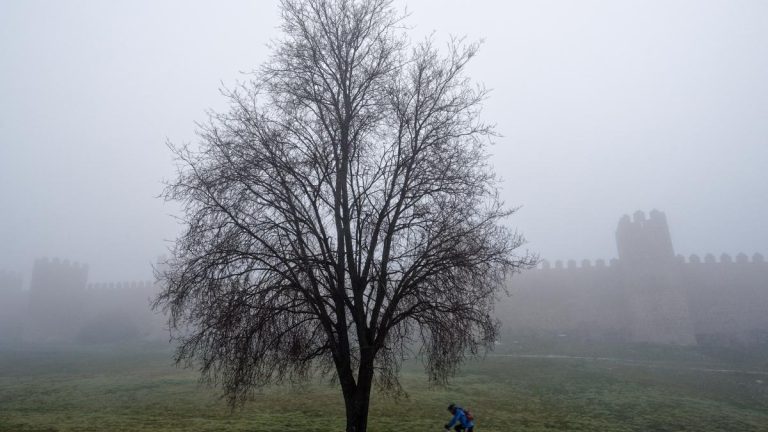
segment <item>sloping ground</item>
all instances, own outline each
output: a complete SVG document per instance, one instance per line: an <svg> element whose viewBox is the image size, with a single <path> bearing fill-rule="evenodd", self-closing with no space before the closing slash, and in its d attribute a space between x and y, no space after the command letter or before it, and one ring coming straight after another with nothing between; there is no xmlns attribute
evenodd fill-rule
<svg viewBox="0 0 768 432"><path fill-rule="evenodd" d="M371 413L370 431L439 431L448 419L447 404L454 401L472 408L478 419L479 431L768 431L768 378L746 373L709 371L687 365L658 367L654 364L580 358L491 357L468 364L448 388L429 389L416 365L404 370L404 385L410 396L396 401L376 396ZM215 391L197 384L196 372L172 368L168 351L153 347L128 350L0 351L0 431L338 431L343 429L343 406L336 388L321 384L266 390L245 407L231 412Z"/></svg>

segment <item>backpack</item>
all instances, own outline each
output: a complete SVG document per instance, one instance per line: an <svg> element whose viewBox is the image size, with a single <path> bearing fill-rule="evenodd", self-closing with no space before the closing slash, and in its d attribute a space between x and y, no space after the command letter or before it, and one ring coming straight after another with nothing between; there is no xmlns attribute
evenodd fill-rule
<svg viewBox="0 0 768 432"><path fill-rule="evenodd" d="M465 416L468 421L474 421L474 416L469 409L470 408L466 408L462 411L464 411Z"/></svg>

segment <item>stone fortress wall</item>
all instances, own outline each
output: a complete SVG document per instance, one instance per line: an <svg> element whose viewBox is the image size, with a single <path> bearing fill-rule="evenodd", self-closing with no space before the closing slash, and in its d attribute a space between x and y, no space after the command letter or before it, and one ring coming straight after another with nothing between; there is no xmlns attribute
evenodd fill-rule
<svg viewBox="0 0 768 432"><path fill-rule="evenodd" d="M0 341L15 341L20 338L21 330L21 325L20 320L22 311L26 305L27 296L23 289L23 278L21 274L7 271L0 271Z"/></svg>
<svg viewBox="0 0 768 432"><path fill-rule="evenodd" d="M163 331L165 318L149 309L150 301L157 292L157 287L150 281L95 284L88 284L88 266L66 260L41 258L34 262L28 290L24 290L22 276L17 273L0 273L0 343L53 343L86 342L105 343L129 340L152 340L167 339L168 333Z"/></svg>
<svg viewBox="0 0 768 432"><path fill-rule="evenodd" d="M686 258L675 255L666 218L662 212L652 211L647 218L641 211L621 219L616 230L618 258L608 261L558 261L553 264L543 261L539 267L515 276L508 287L512 297L503 299L497 306L497 312L504 325L503 332L546 332L584 339L675 344L683 345L704 344L718 345L768 343L768 264L761 254L713 257L710 253L702 259L695 255ZM35 261L28 291L24 289L24 281L19 273L0 272L0 343L17 342L108 342L122 340L168 340L164 317L150 310L150 301L158 290L154 283L146 281L99 284L88 284L88 266L64 260L39 259Z"/></svg>
<svg viewBox="0 0 768 432"><path fill-rule="evenodd" d="M687 258L675 255L666 218L662 212L653 210L646 219L644 212L636 212L631 220L627 215L620 220L615 234L619 259L590 261L542 262L538 268L515 276L509 286L510 298L502 300L497 309L506 332L548 332L584 339L688 345L703 344L722 345L768 343L768 264L761 254L738 254L735 259L724 253L719 259L708 253L703 260L695 254Z"/></svg>

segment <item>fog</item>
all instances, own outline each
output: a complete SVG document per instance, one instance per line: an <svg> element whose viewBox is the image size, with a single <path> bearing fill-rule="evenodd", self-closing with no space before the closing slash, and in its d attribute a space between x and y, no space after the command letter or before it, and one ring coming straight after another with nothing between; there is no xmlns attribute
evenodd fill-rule
<svg viewBox="0 0 768 432"><path fill-rule="evenodd" d="M467 321L484 322L482 342L494 348L444 389L421 386L423 367L411 362L411 340L382 350L376 362L396 364L410 397L404 402L376 396L370 416L376 430L399 427L416 412L415 429L439 424L447 402L471 403L484 430L763 430L768 421L768 114L768 2L761 0L412 0L395 0L413 42L432 37L439 46L454 36L482 42L479 54L469 65L468 76L491 90L481 118L497 127L489 161L502 180L500 194L507 206L520 209L505 222L525 237L524 251L543 260L511 279L495 303L479 298L480 313L467 313ZM235 87L270 57L273 42L280 38L279 0L15 0L0 0L0 430L131 430L211 428L338 430L343 422L338 377L332 391L311 381L288 397L255 387L256 409L226 410L224 398L197 385L198 374L172 369L167 316L149 306L161 288L153 273L182 229L180 207L159 197L178 169L167 144L197 143L197 123L228 107L220 90ZM306 340L247 333L248 352L207 361L203 344L180 364L222 368L229 362L261 361L292 343L286 370L296 364L294 349L311 348L320 324ZM214 302L196 291L196 315L231 307L243 315L198 321L222 333L219 349L242 336L238 327L267 328L243 318L278 316L241 307L235 288ZM196 331L194 320L182 321L176 336ZM220 375L212 379L225 393L233 388ZM268 356L249 346L268 340ZM236 383L255 383L253 376L236 375ZM451 365L464 359L439 350ZM450 309L436 314L453 325ZM284 367L260 369L279 376ZM467 335L463 327L445 334ZM472 297L461 290L455 301Z"/></svg>
<svg viewBox="0 0 768 432"><path fill-rule="evenodd" d="M684 254L764 252L768 243L766 184L768 113L768 53L766 49L768 5L760 1L597 2L433 1L410 3L408 22L417 38L434 32L438 40L451 33L485 41L471 69L472 77L493 89L483 117L499 125L492 163L504 180L502 195L509 205L523 207L508 223L526 235L530 249L550 259L615 258L612 235L621 214L658 208L669 217L676 250ZM278 36L279 11L276 2L169 2L5 1L0 4L0 182L2 205L0 232L0 268L29 274L34 258L59 256L90 264L91 281L150 279L149 263L165 251L179 229L172 216L177 209L156 198L175 170L165 143L196 141L194 121L205 120L205 110L224 108L218 88L233 85L269 57L268 41Z"/></svg>

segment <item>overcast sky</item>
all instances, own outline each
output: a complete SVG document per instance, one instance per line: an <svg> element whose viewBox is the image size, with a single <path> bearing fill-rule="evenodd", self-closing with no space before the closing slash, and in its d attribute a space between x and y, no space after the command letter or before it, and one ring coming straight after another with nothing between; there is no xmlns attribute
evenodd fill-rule
<svg viewBox="0 0 768 432"><path fill-rule="evenodd" d="M768 253L768 2L761 0L554 1L420 0L407 2L415 38L434 32L439 38L451 34L486 40L470 71L473 77L494 90L484 113L503 135L492 148L494 166L504 179L503 197L508 204L523 207L509 222L527 236L529 248L550 259L615 258L614 233L618 218L624 213L657 208L667 213L677 253ZM162 189L162 179L173 177L174 167L165 143L195 141L195 121L204 120L206 109L223 109L220 84L230 85L268 58L267 42L278 36L279 12L275 1L147 1L0 0L0 269L29 272L34 257L58 256L90 264L92 282L151 278L150 263L164 251L179 230L171 215L176 209L156 198Z"/></svg>

